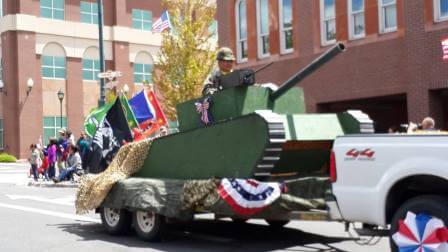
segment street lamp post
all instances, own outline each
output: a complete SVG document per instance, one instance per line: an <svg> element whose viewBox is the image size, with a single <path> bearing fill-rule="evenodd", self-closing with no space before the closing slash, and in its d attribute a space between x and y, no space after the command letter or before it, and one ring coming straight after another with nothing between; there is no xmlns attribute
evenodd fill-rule
<svg viewBox="0 0 448 252"><path fill-rule="evenodd" d="M62 129L62 102L64 98L64 92L61 90L59 90L57 94L58 98L60 102L60 125Z"/></svg>
<svg viewBox="0 0 448 252"><path fill-rule="evenodd" d="M105 72L104 50L103 45L103 1L101 0L97 0L98 10L98 22L99 40L100 68L100 72ZM102 78L100 78L100 97L98 103L99 107L103 106L105 103L105 80Z"/></svg>

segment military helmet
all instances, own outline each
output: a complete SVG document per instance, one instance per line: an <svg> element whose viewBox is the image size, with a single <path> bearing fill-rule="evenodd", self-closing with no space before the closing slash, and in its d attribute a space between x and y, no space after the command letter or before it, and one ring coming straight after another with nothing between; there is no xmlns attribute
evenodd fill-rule
<svg viewBox="0 0 448 252"><path fill-rule="evenodd" d="M233 54L233 52L230 48L226 47L221 47L223 48L220 48L217 54L216 60L233 61L235 60L235 58Z"/></svg>

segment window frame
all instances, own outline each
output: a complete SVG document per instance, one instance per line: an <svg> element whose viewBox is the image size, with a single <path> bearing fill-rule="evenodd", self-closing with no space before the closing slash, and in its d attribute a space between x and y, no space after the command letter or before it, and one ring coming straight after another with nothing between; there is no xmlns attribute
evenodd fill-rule
<svg viewBox="0 0 448 252"><path fill-rule="evenodd" d="M58 56L46 55L42 55L41 66L42 79L49 79L62 80L66 80L67 76L67 72L66 68L67 68L66 64L67 64L65 56ZM43 71L43 67L52 68L53 76L54 77L50 77L44 76ZM64 67L56 66L55 63L55 59L56 57L60 58L64 58ZM64 69L64 78L56 77L56 69ZM52 65L44 65L44 57L52 57Z"/></svg>
<svg viewBox="0 0 448 252"><path fill-rule="evenodd" d="M434 21L435 22L443 22L448 20L448 13L446 16L442 16L441 13L441 8L440 1L443 1L441 0L433 0Z"/></svg>
<svg viewBox="0 0 448 252"><path fill-rule="evenodd" d="M54 20L65 20L65 0L50 0L51 2L51 7L42 6L42 0L40 0L40 17L45 18L51 19ZM48 17L42 16L42 9L49 9L51 12L51 17ZM57 1L62 1L63 5L63 9L55 8L54 6L54 2ZM63 16L62 19L56 18L55 17L55 10L62 10L62 12Z"/></svg>
<svg viewBox="0 0 448 252"><path fill-rule="evenodd" d="M285 28L284 25L284 18L283 14L284 6L283 4L285 0L279 0L279 17L280 45L280 53L283 54L288 54L294 52L294 31L293 27L294 27L293 6L293 0L291 0L291 15L292 23L290 28ZM292 33L292 42L293 44L291 48L286 48L286 39L285 32L290 30Z"/></svg>
<svg viewBox="0 0 448 252"><path fill-rule="evenodd" d="M4 15L4 13L3 8L4 10L3 5L3 0L0 0L0 17L3 17Z"/></svg>
<svg viewBox="0 0 448 252"><path fill-rule="evenodd" d="M138 9L134 8L133 10L132 8L132 28L135 29L143 31L152 31L152 26L153 22L152 17L153 19L152 11L143 9ZM150 15L150 19L148 20L144 19L144 15L143 14L144 12L148 12ZM140 15L140 17L139 18L135 18L134 15L134 11L139 11ZM149 25L148 29L144 29L145 26L144 25L145 23L149 23ZM137 21L139 23L139 27L136 27L135 25Z"/></svg>
<svg viewBox="0 0 448 252"><path fill-rule="evenodd" d="M384 5L383 4L383 0L378 0L378 5L379 11L378 9L379 15L379 33L382 34L393 32L397 31L398 27L398 19L397 15L398 15L397 5L397 1L396 0L392 0L395 2ZM387 28L385 27L386 23L385 17L385 13L384 11L386 7L391 6L391 5L395 5L396 15L395 14L396 22L395 20L396 24L395 27Z"/></svg>
<svg viewBox="0 0 448 252"><path fill-rule="evenodd" d="M98 82L99 80L98 73L102 72L101 71L100 68L100 64L99 59L82 58L82 75L83 81L92 82ZM84 79L84 71L94 72L93 73L93 75L94 79ZM84 67L84 61L87 60L92 61L92 64L93 68L89 69ZM95 66L98 66L98 69L95 69Z"/></svg>
<svg viewBox="0 0 448 252"><path fill-rule="evenodd" d="M334 15L332 18L326 19L325 18L325 0L320 0L320 16L321 44L322 46L326 46L331 45L336 43L337 26L336 19L336 0L334 0ZM334 20L335 24L335 39L331 40L327 40L327 35L326 37L327 32L325 24L327 24L325 23L332 20Z"/></svg>
<svg viewBox="0 0 448 252"><path fill-rule="evenodd" d="M147 75L148 75L150 79L149 84L152 84L153 82L152 73L154 65L150 63L135 63L134 61L133 66L133 70L134 84L137 85L143 85L143 82L136 82L136 75L142 75L144 78L146 74ZM143 72L136 72L136 64L143 65ZM145 65L149 65L150 67L150 72L148 73L145 72ZM145 78L142 79L145 80Z"/></svg>
<svg viewBox="0 0 448 252"><path fill-rule="evenodd" d="M54 137L57 137L58 135L58 130L63 127L67 128L68 123L68 119L67 116L62 116L62 125L60 127L59 125L61 117L61 116L43 116L43 120L42 121L43 125L42 126L43 132L42 137L43 135L43 143L46 144L48 143L48 139L46 139L45 132L46 128L48 130L54 130ZM46 118L50 118L54 119L54 124L50 126L46 126L45 124L45 120Z"/></svg>
<svg viewBox="0 0 448 252"><path fill-rule="evenodd" d="M97 12L95 13L92 7L96 5L98 9L98 7L97 3L84 1L80 1L80 22L86 24L93 24L97 25L98 23L98 14ZM81 5L84 4L88 4L90 8L90 12L85 12L81 9ZM89 15L90 19L90 22L84 22L82 19L82 14L86 14Z"/></svg>
<svg viewBox="0 0 448 252"><path fill-rule="evenodd" d="M236 31L236 44L237 58L237 62L240 63L247 62L248 60L248 55L246 55L243 59L243 52L241 47L241 43L244 43L246 48L247 48L246 54L248 54L248 50L247 25L247 4L246 0L238 0L236 3L235 11ZM242 2L244 3L246 12L244 13L246 21L246 37L242 39L241 37L240 28L240 19L239 21L240 13L240 5Z"/></svg>
<svg viewBox="0 0 448 252"><path fill-rule="evenodd" d="M267 14L268 18L268 32L263 34L261 32L261 1L264 1L262 0L256 0L256 7L257 27L257 50L258 58L261 59L266 58L270 56L270 32L269 11L269 0L265 0L267 4L267 8L268 12ZM264 37L267 36L269 48L268 47L268 52L264 53L263 50L263 37Z"/></svg>
<svg viewBox="0 0 448 252"><path fill-rule="evenodd" d="M348 21L349 29L349 38L350 40L354 40L358 39L363 38L366 36L365 14L365 0L361 0L363 1L363 7L362 11L357 11L353 12L353 0L348 0L348 5L349 23ZM364 29L362 34L355 35L354 19L355 21L354 16L362 13L364 21Z"/></svg>

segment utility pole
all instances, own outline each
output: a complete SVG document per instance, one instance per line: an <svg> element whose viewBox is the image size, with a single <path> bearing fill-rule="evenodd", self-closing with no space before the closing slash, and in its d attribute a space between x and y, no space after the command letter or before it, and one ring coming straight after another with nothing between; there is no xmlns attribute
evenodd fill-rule
<svg viewBox="0 0 448 252"><path fill-rule="evenodd" d="M105 61L104 57L103 38L103 1L101 0L97 0L98 10L98 20L99 40L100 68L100 72L103 73L105 72ZM105 103L105 82L104 78L100 78L100 97L98 103L99 107L103 106Z"/></svg>

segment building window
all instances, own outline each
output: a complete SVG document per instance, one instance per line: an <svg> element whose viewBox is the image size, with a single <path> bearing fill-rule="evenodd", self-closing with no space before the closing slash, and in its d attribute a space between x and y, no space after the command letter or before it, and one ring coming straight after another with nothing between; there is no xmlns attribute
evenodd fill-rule
<svg viewBox="0 0 448 252"><path fill-rule="evenodd" d="M397 15L396 4L396 0L379 0L380 16L380 33L384 33L396 31L397 27Z"/></svg>
<svg viewBox="0 0 448 252"><path fill-rule="evenodd" d="M81 1L80 7L81 21L83 23L94 24L98 24L98 7L97 3L94 3Z"/></svg>
<svg viewBox="0 0 448 252"><path fill-rule="evenodd" d="M4 132L3 119L0 119L0 149L4 149Z"/></svg>
<svg viewBox="0 0 448 252"><path fill-rule="evenodd" d="M150 64L134 63L134 83L136 83L141 84L145 82L152 83L152 65Z"/></svg>
<svg viewBox="0 0 448 252"><path fill-rule="evenodd" d="M292 15L292 0L280 0L280 37L281 49L281 53L288 53L293 51L293 23L292 25L293 20Z"/></svg>
<svg viewBox="0 0 448 252"><path fill-rule="evenodd" d="M335 0L320 0L321 8L320 7L321 17L321 42L323 46L328 45L336 42L336 25L335 4Z"/></svg>
<svg viewBox="0 0 448 252"><path fill-rule="evenodd" d="M349 26L350 38L353 39L361 38L365 36L365 22L364 13L365 9L364 4L364 0L349 0Z"/></svg>
<svg viewBox="0 0 448 252"><path fill-rule="evenodd" d="M434 18L436 22L438 22L448 20L448 0L434 0Z"/></svg>
<svg viewBox="0 0 448 252"><path fill-rule="evenodd" d="M244 0L239 0L236 4L236 11L235 15L236 19L237 51L237 61L240 62L247 61L248 54L247 35L247 22L246 1Z"/></svg>
<svg viewBox="0 0 448 252"><path fill-rule="evenodd" d="M42 75L44 78L61 79L65 79L66 75L65 57L51 56L47 56L43 55L42 58Z"/></svg>
<svg viewBox="0 0 448 252"><path fill-rule="evenodd" d="M83 80L95 81L99 80L98 75L100 71L100 62L99 60L89 59L83 59L82 63L83 69L82 68L83 74Z"/></svg>
<svg viewBox="0 0 448 252"><path fill-rule="evenodd" d="M152 30L152 13L149 11L137 9L133 9L132 12L133 28L141 30L149 31Z"/></svg>
<svg viewBox="0 0 448 252"><path fill-rule="evenodd" d="M64 20L64 0L40 0L40 11L41 17L47 18L60 20Z"/></svg>
<svg viewBox="0 0 448 252"><path fill-rule="evenodd" d="M218 24L216 20L213 20L209 26L208 29L208 33L213 37L211 38L217 40L218 38Z"/></svg>
<svg viewBox="0 0 448 252"><path fill-rule="evenodd" d="M67 119L66 117L62 117L62 126L61 123L61 117L57 116L53 116L55 117L44 117L43 124L43 129L44 133L43 144L45 145L49 143L49 139L52 137L57 137L58 135L58 130L62 128L63 127L67 128Z"/></svg>
<svg viewBox="0 0 448 252"><path fill-rule="evenodd" d="M3 0L0 0L0 17L3 17Z"/></svg>
<svg viewBox="0 0 448 252"><path fill-rule="evenodd" d="M258 54L259 58L261 58L269 56L270 49L269 32L269 1L267 0L257 0L257 21L258 43Z"/></svg>

